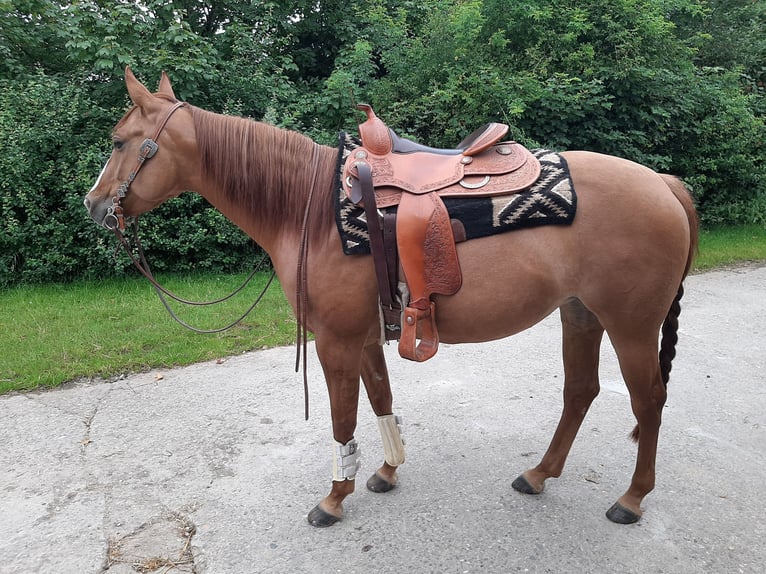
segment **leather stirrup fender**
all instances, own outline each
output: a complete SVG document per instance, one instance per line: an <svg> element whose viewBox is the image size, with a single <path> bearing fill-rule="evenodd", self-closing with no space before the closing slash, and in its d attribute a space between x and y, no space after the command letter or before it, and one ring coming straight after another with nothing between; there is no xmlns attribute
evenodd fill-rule
<svg viewBox="0 0 766 574"><path fill-rule="evenodd" d="M397 272L400 268L411 299L401 315L399 352L402 357L419 362L429 359L438 351L439 340L432 295L452 296L461 288L462 278L452 221L441 197L507 195L529 187L540 175L540 162L524 147L514 142L497 143L507 134L508 126L497 123L488 124L474 131L454 149L434 149L400 138L379 119L369 105L356 106L366 113L367 120L358 126L362 144L349 154L343 168L342 185L351 202L364 207L381 306L386 340L396 338L396 314L403 306L396 298ZM383 230L380 225L380 209L399 206L383 215Z"/></svg>

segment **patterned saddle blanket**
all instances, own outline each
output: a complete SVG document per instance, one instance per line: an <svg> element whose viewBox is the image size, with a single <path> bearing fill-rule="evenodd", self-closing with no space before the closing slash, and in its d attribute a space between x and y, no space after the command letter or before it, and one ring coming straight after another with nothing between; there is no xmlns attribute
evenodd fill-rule
<svg viewBox="0 0 766 574"><path fill-rule="evenodd" d="M444 197L443 201L451 219L460 221L465 231L465 240L473 239L518 229L549 225L566 225L573 221L576 211L577 198L565 158L550 150L530 150L540 163L541 173L536 183L524 192L483 198L469 197ZM344 254L349 255L370 254L369 239L364 209L350 201L341 184L342 168L348 155L361 145L361 141L342 132L340 136L335 202L336 225L341 238Z"/></svg>

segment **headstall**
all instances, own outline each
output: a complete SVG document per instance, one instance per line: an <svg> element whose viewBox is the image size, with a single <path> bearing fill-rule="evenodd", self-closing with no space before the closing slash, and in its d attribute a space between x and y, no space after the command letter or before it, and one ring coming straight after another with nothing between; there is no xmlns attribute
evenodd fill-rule
<svg viewBox="0 0 766 574"><path fill-rule="evenodd" d="M223 327L212 329L200 329L193 326L180 319L172 309L164 296L169 297L180 303L193 306L205 306L217 304L229 299L241 291L255 276L261 264L259 263L240 286L227 296L211 301L189 301L174 294L157 282L146 259L138 234L137 216L134 220L133 239L138 253L138 257L133 253L133 249L124 234L125 228L125 220L121 204L121 200L125 197L143 165L157 153L159 146L156 141L172 115L179 109L187 105L185 102L177 102L170 107L162 120L158 125L152 138L145 139L140 146L137 162L127 179L121 183L104 219L104 227L114 232L122 246L134 265L143 276L150 281L166 309L173 319L188 329L200 333L216 333L224 331L233 327L245 319L261 300L275 277L273 270L266 284L254 302L240 317ZM115 225L106 225L107 220L112 223Z"/></svg>
<svg viewBox="0 0 766 574"><path fill-rule="evenodd" d="M108 208L107 213L104 219L104 226L112 230L118 229L123 232L125 228L125 223L121 201L127 194L131 185L137 176L141 168L147 160L153 157L157 152L159 147L156 141L172 115L180 108L188 105L184 102L176 102L168 111L161 122L158 125L152 138L148 138L143 141L140 147L136 165L127 178L118 188L117 193L112 199L112 205ZM114 225L106 225L107 220L114 220Z"/></svg>

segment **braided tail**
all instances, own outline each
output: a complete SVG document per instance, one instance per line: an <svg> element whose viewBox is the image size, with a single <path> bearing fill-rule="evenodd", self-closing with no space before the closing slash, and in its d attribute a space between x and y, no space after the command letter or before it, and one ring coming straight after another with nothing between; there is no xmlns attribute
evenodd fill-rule
<svg viewBox="0 0 766 574"><path fill-rule="evenodd" d="M668 382L673 360L676 354L676 346L678 339L678 319L681 311L680 302L684 293L683 280L687 275L698 250L699 240L699 221L691 194L680 179L666 174L660 175L685 210L689 224L690 241L688 254L686 263L678 290L662 326L661 332L662 336L659 355L661 378L666 389Z"/></svg>
<svg viewBox="0 0 766 574"><path fill-rule="evenodd" d="M667 388L672 367L672 362L676 355L676 345L678 341L678 320L681 310L680 301L683 296L684 291L683 284L681 284L673 301L661 329L661 339L659 355L659 361L661 378L663 385ZM639 436L639 427L636 425L630 435L630 439L634 442L638 442Z"/></svg>
<svg viewBox="0 0 766 574"><path fill-rule="evenodd" d="M666 389L669 380L670 372L672 368L672 362L676 355L676 351L675 347L678 341L678 319L681 310L680 301L683 296L684 292L683 284L681 284L662 327L662 336L659 357L661 376L662 381Z"/></svg>

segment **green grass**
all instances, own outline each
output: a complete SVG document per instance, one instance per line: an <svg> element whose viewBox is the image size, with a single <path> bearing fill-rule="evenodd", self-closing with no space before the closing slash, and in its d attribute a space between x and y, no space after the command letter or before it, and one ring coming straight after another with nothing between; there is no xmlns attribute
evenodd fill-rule
<svg viewBox="0 0 766 574"><path fill-rule="evenodd" d="M243 323L221 334L196 334L182 327L170 318L146 280L137 278L62 285L22 286L0 292L0 393L55 385L82 377L110 377L123 373L182 365L224 357L250 350L286 344L295 339L295 325L290 308L276 280L259 305ZM231 322L251 304L268 278L268 274L259 274L243 293L227 302L210 307L176 309L184 320L198 327L215 328ZM187 277L164 277L159 279L170 289L188 298L203 300L220 297L230 292L244 280L245 275L199 275Z"/></svg>
<svg viewBox="0 0 766 574"><path fill-rule="evenodd" d="M702 271L724 266L733 265L754 261L766 261L766 227L753 225L751 226L724 227L702 230L700 234L700 251L694 266L695 271Z"/></svg>
<svg viewBox="0 0 766 574"><path fill-rule="evenodd" d="M59 285L23 286L0 291L0 393L52 386L83 377L111 377L124 373L177 366L226 357L246 351L292 343L295 336L295 322L288 304L276 282L256 309L242 324L226 332L213 335L196 334L180 326L169 317L146 280L138 278ZM766 261L766 228L754 226L704 230L701 235L700 254L695 265L696 272L751 261ZM267 279L268 274L260 274L246 291L228 302L208 308L183 308L179 312L186 321L204 328L220 327L236 318L254 299ZM188 298L213 299L231 291L244 280L244 275L201 275L161 277L170 289Z"/></svg>

